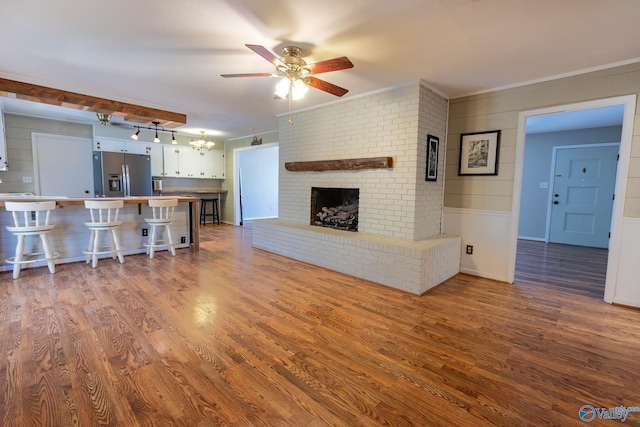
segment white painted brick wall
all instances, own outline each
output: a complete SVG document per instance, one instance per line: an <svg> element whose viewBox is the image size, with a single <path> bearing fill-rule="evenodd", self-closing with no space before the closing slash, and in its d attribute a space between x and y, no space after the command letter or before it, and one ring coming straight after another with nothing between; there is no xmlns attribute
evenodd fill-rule
<svg viewBox="0 0 640 427"><path fill-rule="evenodd" d="M295 125L289 125L287 116L281 117L279 125L280 147L279 220L255 220L253 227L253 246L413 293L420 294L458 273L460 265L460 237L441 235L444 159L448 101L422 85L417 83L292 114ZM309 226L311 187L360 188L360 196L358 233ZM284 162L312 161L393 156L394 168L387 169L355 171L289 172L284 169ZM427 135L436 135L440 140L438 167L438 181L425 182Z"/></svg>
<svg viewBox="0 0 640 427"><path fill-rule="evenodd" d="M253 246L288 257L348 274L415 294L421 294L458 273L460 262L460 237L440 235L430 239L419 241L411 241L355 232L348 232L287 222L280 220L265 219L253 222Z"/></svg>
<svg viewBox="0 0 640 427"><path fill-rule="evenodd" d="M302 224L309 224L311 187L360 188L359 232L412 240L421 240L440 233L442 204L444 151L446 131L447 101L423 85L416 83L312 109L293 113L291 117L296 124L288 125L289 116L281 116L279 129L280 143L279 219ZM307 172L289 172L284 169L284 162L292 162L393 156L394 169L354 171ZM440 150L437 182L425 182L426 162L426 140L428 133L440 137Z"/></svg>

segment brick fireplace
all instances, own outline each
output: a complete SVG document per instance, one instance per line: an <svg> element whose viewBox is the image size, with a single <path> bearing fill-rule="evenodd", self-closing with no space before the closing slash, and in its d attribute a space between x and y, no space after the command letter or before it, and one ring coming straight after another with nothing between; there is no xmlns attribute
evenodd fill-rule
<svg viewBox="0 0 640 427"><path fill-rule="evenodd" d="M352 231L358 231L359 205L359 189L341 188L327 188L311 187L310 218L310 225L332 228L337 230Z"/></svg>
<svg viewBox="0 0 640 427"><path fill-rule="evenodd" d="M444 157L448 101L420 82L373 93L303 111L293 113L294 126L288 125L289 114L280 118L279 219L254 221L253 243L256 247L414 293L420 294L459 272L460 237L441 235L443 180L425 182L427 134L440 136L440 160ZM357 233L310 225L310 197L313 188L330 189L358 189ZM358 170L336 170L292 172L284 168L286 162L316 162L326 160L379 157L385 156L393 158L393 167ZM444 163L442 159L438 167L438 176L442 178Z"/></svg>

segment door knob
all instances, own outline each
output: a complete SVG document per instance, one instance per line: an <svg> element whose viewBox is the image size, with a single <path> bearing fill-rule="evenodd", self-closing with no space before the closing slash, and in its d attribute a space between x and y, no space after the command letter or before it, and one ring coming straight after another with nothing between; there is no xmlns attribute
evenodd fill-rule
<svg viewBox="0 0 640 427"><path fill-rule="evenodd" d="M554 205L556 205L560 203L556 200L554 201L553 202Z"/></svg>

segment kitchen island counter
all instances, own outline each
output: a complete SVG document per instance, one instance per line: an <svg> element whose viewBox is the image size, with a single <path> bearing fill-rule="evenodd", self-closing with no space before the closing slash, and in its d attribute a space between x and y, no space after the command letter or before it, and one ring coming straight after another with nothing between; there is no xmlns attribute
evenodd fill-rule
<svg viewBox="0 0 640 427"><path fill-rule="evenodd" d="M11 213L4 209L5 201L31 202L51 200L56 201L56 209L51 212L51 222L56 225L49 235L51 243L55 251L60 253L60 258L56 260L57 264L80 261L86 258L82 251L86 249L89 239L90 233L84 222L89 220L89 212L83 205L86 200L121 200L125 203L118 216L122 223L119 228L122 244L125 249L125 255L146 253L145 243L149 237L143 236L144 230L150 229L144 219L152 216L151 208L147 207L150 199L178 199L178 205L175 210L175 220L172 226L172 232L179 248L191 248L195 251L199 251L199 211L200 199L196 197L180 196L139 196L120 198L73 198L50 196L30 196L26 195L4 196L0 198L0 256L1 261L13 255L16 244L16 237L6 230L5 226L12 223ZM13 268L10 264L4 263L1 271L7 271Z"/></svg>

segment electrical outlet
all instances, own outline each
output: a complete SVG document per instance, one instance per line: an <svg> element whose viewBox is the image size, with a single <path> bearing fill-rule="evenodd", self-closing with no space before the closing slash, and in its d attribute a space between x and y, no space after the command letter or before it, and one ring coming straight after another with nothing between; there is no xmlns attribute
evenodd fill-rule
<svg viewBox="0 0 640 427"><path fill-rule="evenodd" d="M466 254L470 254L469 255L473 254L473 246L471 245L466 245Z"/></svg>
<svg viewBox="0 0 640 427"><path fill-rule="evenodd" d="M148 236L148 230L147 228L143 228L142 231L142 236L144 237Z"/></svg>
<svg viewBox="0 0 640 427"><path fill-rule="evenodd" d="M186 236L181 236L181 241L180 239L181 244L185 244L186 242Z"/></svg>
<svg viewBox="0 0 640 427"><path fill-rule="evenodd" d="M23 179L23 183L31 183L32 181L32 177L30 176L23 176L22 179Z"/></svg>

